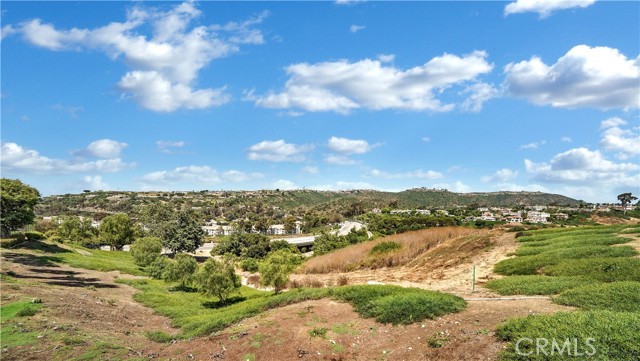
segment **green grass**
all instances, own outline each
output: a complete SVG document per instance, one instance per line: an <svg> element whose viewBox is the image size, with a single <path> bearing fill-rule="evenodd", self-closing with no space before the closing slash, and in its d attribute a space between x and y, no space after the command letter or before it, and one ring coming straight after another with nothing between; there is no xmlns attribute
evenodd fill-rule
<svg viewBox="0 0 640 361"><path fill-rule="evenodd" d="M457 312L465 307L465 303L461 298L443 293L393 286L374 285L327 288L302 288L281 293L276 295L271 292L264 292L244 287L240 290L241 296L235 295L227 305L220 304L216 298L208 297L198 293L176 291L170 292L166 283L155 280L130 280L120 279L116 282L132 285L140 290L134 297L139 302L154 309L158 313L171 318L174 325L183 329L179 337L186 338L211 334L243 319L251 317L270 309L304 301L330 298L351 303L362 317L373 317L380 321L397 324L414 322L451 312ZM423 302L422 306L416 305Z"/></svg>
<svg viewBox="0 0 640 361"><path fill-rule="evenodd" d="M33 315L42 308L42 304L36 304L26 301L14 302L0 306L0 319L1 323L0 330L0 339L2 344L2 348L8 348L26 345L33 343L37 341L38 332L32 330L31 324L28 320L28 317Z"/></svg>
<svg viewBox="0 0 640 361"><path fill-rule="evenodd" d="M570 313L562 312L551 315L538 315L512 319L498 327L497 336L503 340L511 342L501 356L503 360L582 360L586 359L603 360L617 360L624 361L640 359L640 313L601 311L572 312ZM561 356L556 348L555 354L551 356L551 344L554 339L561 345L568 339L571 344L570 350L573 356L568 356L566 348ZM541 352L536 352L535 339L543 339L548 340L549 344L545 349L546 355ZM574 351L574 347L582 354L597 352L591 357L577 357ZM515 348L517 341L526 338L517 346L520 352L528 355L519 355Z"/></svg>
<svg viewBox="0 0 640 361"><path fill-rule="evenodd" d="M553 277L542 275L519 275L517 276L511 276L487 282L486 287L491 289L502 295L548 295L557 294L563 291L583 285L594 283L590 280L582 277L569 277L565 276L559 277Z"/></svg>
<svg viewBox="0 0 640 361"><path fill-rule="evenodd" d="M84 353L72 360L81 361L107 360L111 361L122 360L128 355L129 351L124 347L117 345L105 342L98 342L87 349Z"/></svg>
<svg viewBox="0 0 640 361"><path fill-rule="evenodd" d="M401 249L403 247L400 243L392 241L384 241L379 243L372 248L369 253L372 255L376 255L383 254Z"/></svg>
<svg viewBox="0 0 640 361"><path fill-rule="evenodd" d="M497 336L510 343L500 357L504 360L556 360L579 359L610 360L631 360L640 359L640 259L632 257L638 254L631 246L612 246L627 243L632 239L616 236L620 233L638 233L639 226L620 225L616 226L584 227L569 229L548 229L528 232L517 240L522 244L516 253L516 257L499 262L493 270L508 277L488 282L486 286L501 294L560 294L552 299L557 303L582 308L577 312L512 319L501 325L497 331ZM556 343L555 354L551 354L554 339ZM548 345L536 343L538 338ZM584 355L595 350L596 355ZM517 353L516 344L522 354Z"/></svg>
<svg viewBox="0 0 640 361"><path fill-rule="evenodd" d="M162 331L150 331L145 333L145 335L149 340L160 343L169 343L174 340L175 340L175 337Z"/></svg>
<svg viewBox="0 0 640 361"><path fill-rule="evenodd" d="M554 302L565 305L580 307L589 310L606 310L626 312L640 312L640 282L634 282L629 281L623 282L604 283L580 287L568 290L554 298Z"/></svg>
<svg viewBox="0 0 640 361"><path fill-rule="evenodd" d="M139 266L136 266L130 253L122 251L107 251L88 249L76 246L68 246L62 247L58 245L44 241L35 241L31 242L26 242L20 245L19 249L31 250L33 254L20 254L25 260L33 264L45 266L52 266L56 264L63 263L75 267L100 271L113 271L115 270L134 275L147 275Z"/></svg>
<svg viewBox="0 0 640 361"><path fill-rule="evenodd" d="M309 336L313 338L314 337L326 338L327 336L328 329L324 327L316 327L308 331Z"/></svg>

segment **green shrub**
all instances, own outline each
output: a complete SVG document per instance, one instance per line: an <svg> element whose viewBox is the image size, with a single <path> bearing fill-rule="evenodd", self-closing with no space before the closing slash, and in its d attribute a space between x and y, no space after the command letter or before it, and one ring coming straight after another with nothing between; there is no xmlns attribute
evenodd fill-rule
<svg viewBox="0 0 640 361"><path fill-rule="evenodd" d="M551 315L535 315L522 318L511 319L497 328L496 335L503 340L511 342L501 356L503 360L552 360L591 359L576 357L576 355L596 352L592 359L598 360L615 360L624 361L640 359L640 313L616 312L599 310L582 312L561 312ZM547 354L536 352L536 339L546 339L550 343L554 339L561 345L568 339L571 343L572 356L568 356L566 351L561 355L557 350L553 356L550 352L551 345L546 347ZM516 342L521 339L530 340L534 342L521 342L518 346L521 355L515 350ZM591 340L592 350L586 342L589 338Z"/></svg>
<svg viewBox="0 0 640 361"><path fill-rule="evenodd" d="M254 273L259 271L259 264L257 260L252 258L246 258L248 259L243 259L240 263L240 268L245 271L249 272Z"/></svg>
<svg viewBox="0 0 640 361"><path fill-rule="evenodd" d="M40 308L29 305L27 305L16 313L16 316L19 317L26 317L35 315L38 311L38 309Z"/></svg>
<svg viewBox="0 0 640 361"><path fill-rule="evenodd" d="M31 241L43 240L46 239L45 235L39 232L33 231L28 231L30 232L25 232L24 234L27 239Z"/></svg>
<svg viewBox="0 0 640 361"><path fill-rule="evenodd" d="M512 276L494 280L487 282L485 286L497 292L502 295L545 295L556 294L569 289L593 283L594 282L582 277L553 277L541 275L520 275L518 276Z"/></svg>
<svg viewBox="0 0 640 361"><path fill-rule="evenodd" d="M640 312L640 282L626 281L622 282L604 283L580 287L568 290L554 298L554 302L566 305L580 307L586 309L597 309L628 312Z"/></svg>
<svg viewBox="0 0 640 361"><path fill-rule="evenodd" d="M178 253L175 257L173 262L170 262L170 265L164 275L164 280L171 282L179 282L179 287L183 289L187 287L187 285L191 283L198 268L198 264L195 258L185 253Z"/></svg>
<svg viewBox="0 0 640 361"><path fill-rule="evenodd" d="M629 258L618 257L614 258L593 258L565 260L553 266L546 267L541 271L545 274L553 276L582 276L590 278L594 280L605 282L624 281L633 281L640 282L640 259L636 258Z"/></svg>
<svg viewBox="0 0 640 361"><path fill-rule="evenodd" d="M432 319L438 316L463 310L466 305L465 301L461 298L446 294L434 292L415 292L386 296L372 302L374 312L377 322L397 324L409 324L426 319Z"/></svg>
<svg viewBox="0 0 640 361"><path fill-rule="evenodd" d="M53 235L48 238L49 241L59 243L63 243L62 237L61 237L58 235Z"/></svg>
<svg viewBox="0 0 640 361"><path fill-rule="evenodd" d="M370 252L371 255L375 255L382 254L390 252L401 249L402 245L397 242L391 241L384 241L379 243L372 248Z"/></svg>
<svg viewBox="0 0 640 361"><path fill-rule="evenodd" d="M273 286L276 294L287 285L289 280L289 276L301 262L299 255L294 254L287 250L282 249L271 253L264 262L259 265L259 269L261 276L261 283L266 286Z"/></svg>
<svg viewBox="0 0 640 361"><path fill-rule="evenodd" d="M149 331L145 333L145 335L149 340L160 343L169 343L176 339L175 337L164 332L160 331Z"/></svg>
<svg viewBox="0 0 640 361"><path fill-rule="evenodd" d="M136 264L141 267L145 267L149 265L157 258L161 256L162 248L162 239L155 237L145 237L135 240L130 248L130 252Z"/></svg>
<svg viewBox="0 0 640 361"><path fill-rule="evenodd" d="M164 256L162 256L157 258L149 265L145 269L145 270L151 278L158 279L164 279L166 274L168 270L171 266L171 261Z"/></svg>

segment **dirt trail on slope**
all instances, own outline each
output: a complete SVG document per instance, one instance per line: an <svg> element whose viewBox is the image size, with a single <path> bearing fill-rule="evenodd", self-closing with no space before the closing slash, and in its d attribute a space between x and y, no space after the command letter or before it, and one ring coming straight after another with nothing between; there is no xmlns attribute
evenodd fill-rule
<svg viewBox="0 0 640 361"><path fill-rule="evenodd" d="M509 257L508 254L514 253L518 246L514 233L497 230L491 232L487 238L479 238L467 243L464 238L458 238L450 239L429 250L408 264L403 266L370 270L360 270L343 273L300 275L293 275L292 278L301 282L316 280L329 285L337 284L340 277L347 277L350 284L381 283L443 291L466 297L499 297L495 293L483 287L488 280L502 277L493 272L493 266L498 262ZM476 291L472 293L472 279L474 264L476 268Z"/></svg>

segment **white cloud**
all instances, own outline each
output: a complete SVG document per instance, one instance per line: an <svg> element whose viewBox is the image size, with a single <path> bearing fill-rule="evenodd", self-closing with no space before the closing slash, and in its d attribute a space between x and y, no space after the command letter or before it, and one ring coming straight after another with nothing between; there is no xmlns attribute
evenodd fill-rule
<svg viewBox="0 0 640 361"><path fill-rule="evenodd" d="M377 58L380 62L385 63L393 62L395 59L395 55L393 54L379 54L377 57Z"/></svg>
<svg viewBox="0 0 640 361"><path fill-rule="evenodd" d="M569 185L581 185L604 186L619 186L638 187L638 175L631 173L636 172L640 169L639 164L629 163L616 163L606 159L598 150L592 151L586 148L576 148L556 155L549 162L535 163L526 158L524 162L527 172L533 174L535 180L550 183L559 183Z"/></svg>
<svg viewBox="0 0 640 361"><path fill-rule="evenodd" d="M355 24L350 26L350 32L355 33L356 33L366 28L365 26L359 25L355 25Z"/></svg>
<svg viewBox="0 0 640 361"><path fill-rule="evenodd" d="M526 144L522 145L517 149L521 150L530 149L535 149L539 148L539 146L546 144L546 141L544 140L541 141L533 142Z"/></svg>
<svg viewBox="0 0 640 361"><path fill-rule="evenodd" d="M368 189L379 189L374 185L369 183L363 182L357 182L337 181L336 183L332 184L317 185L309 187L310 189L319 190L337 191L342 190Z"/></svg>
<svg viewBox="0 0 640 361"><path fill-rule="evenodd" d="M432 139L430 137L426 136L425 136L420 139L424 142L428 142Z"/></svg>
<svg viewBox="0 0 640 361"><path fill-rule="evenodd" d="M299 145L287 143L283 140L278 140L276 141L263 141L249 147L247 157L250 160L262 160L274 162L303 162L306 158L305 153L312 151L315 146L308 144Z"/></svg>
<svg viewBox="0 0 640 361"><path fill-rule="evenodd" d="M604 129L600 142L600 146L607 151L618 151L617 158L624 160L636 155L640 154L640 128L628 129L621 128L621 126L626 125L626 121L619 118L611 118L601 122L601 129Z"/></svg>
<svg viewBox="0 0 640 361"><path fill-rule="evenodd" d="M466 88L461 94L471 94L463 102L461 106L461 110L472 112L477 112L481 111L485 102L497 96L498 92L492 85L485 83L480 82L471 85Z"/></svg>
<svg viewBox="0 0 640 361"><path fill-rule="evenodd" d="M111 186L103 181L102 177L98 175L94 176L84 176L82 179L81 184L83 189L96 190L110 190Z"/></svg>
<svg viewBox="0 0 640 361"><path fill-rule="evenodd" d="M319 174L319 168L315 166L306 166L302 168L302 171L309 174Z"/></svg>
<svg viewBox="0 0 640 361"><path fill-rule="evenodd" d="M638 59L628 59L616 49L605 47L590 47L586 45L579 45L572 48L553 65L547 65L536 55L529 60L508 64L505 68L506 78L503 85L507 93L515 97L524 98L535 104L566 108L587 107L603 109L621 108L626 109L640 107L640 88L638 84L640 80L640 68Z"/></svg>
<svg viewBox="0 0 640 361"><path fill-rule="evenodd" d="M471 188L467 185L460 181L457 181L452 184L446 183L434 184L433 187L437 189L446 189L453 192L462 193L470 192Z"/></svg>
<svg viewBox="0 0 640 361"><path fill-rule="evenodd" d="M505 183L518 177L518 172L505 168L504 168L495 172L493 175L480 177L482 182L501 183Z"/></svg>
<svg viewBox="0 0 640 361"><path fill-rule="evenodd" d="M99 172L111 173L134 167L136 163L127 163L119 158L103 159L95 161L85 162L73 162L65 160L50 158L40 155L37 151L25 148L15 143L4 143L2 146L2 152L1 163L3 172L23 174L21 173L48 175L74 173Z"/></svg>
<svg viewBox="0 0 640 361"><path fill-rule="evenodd" d="M84 108L81 106L67 106L60 104L56 104L52 106L52 109L60 111L66 113L73 119L77 119L79 118L78 113L84 111Z"/></svg>
<svg viewBox="0 0 640 361"><path fill-rule="evenodd" d="M190 165L192 166L179 167L169 171L159 171L148 173L139 178L138 181L143 184L148 190L150 186L163 186L175 184L204 185L216 185L225 182L229 182L238 183L265 177L260 173L246 173L235 170L231 170L220 173L215 169L208 166L200 166Z"/></svg>
<svg viewBox="0 0 640 361"><path fill-rule="evenodd" d="M332 151L337 153L346 154L363 154L369 152L374 148L365 140L355 140L351 139L332 136L328 142L328 148Z"/></svg>
<svg viewBox="0 0 640 361"><path fill-rule="evenodd" d="M128 146L128 144L109 139L102 139L93 142L89 144L83 152L91 156L110 159L111 158L118 158L122 150Z"/></svg>
<svg viewBox="0 0 640 361"><path fill-rule="evenodd" d="M357 163L356 161L346 156L342 155L340 155L330 154L330 155L325 156L324 161L329 164L340 165L352 165Z"/></svg>
<svg viewBox="0 0 640 361"><path fill-rule="evenodd" d="M197 89L193 88L199 72L214 60L238 52L240 44L263 44L264 40L261 31L255 28L269 13L263 13L243 22L231 22L225 25L192 25L201 15L194 2L184 2L164 11L136 6L128 12L124 22L112 22L107 25L92 29L82 29L74 28L67 30L56 29L54 25L44 23L39 19L27 20L14 28L31 44L54 51L74 50L79 51L91 49L101 51L114 60L121 60L132 69L123 76L118 84L119 88L139 103L142 107L159 112L171 112L181 108L200 109L224 104L230 97L224 93L224 87ZM144 33L148 27L152 30L150 36Z"/></svg>
<svg viewBox="0 0 640 361"><path fill-rule="evenodd" d="M17 28L16 30L12 25L4 25L0 30L0 40L3 40L4 38L17 32Z"/></svg>
<svg viewBox="0 0 640 361"><path fill-rule="evenodd" d="M541 18L545 18L555 11L579 7L580 8L584 8L593 4L597 0L518 0L515 2L509 3L504 10L504 14L507 15L526 12L537 12Z"/></svg>
<svg viewBox="0 0 640 361"><path fill-rule="evenodd" d="M354 109L363 108L374 110L397 109L419 111L436 111L440 112L451 111L457 105L444 103L435 96L456 85L468 86L468 82L475 82L479 75L491 72L493 65L486 61L487 54L481 50L462 56L447 54L434 58L420 66L404 70L385 65L379 60L364 59L353 63L345 60L312 64L302 63L287 66L286 71L289 77L282 92L278 93L271 92L263 96L254 96L255 104L267 108L298 108L308 111L332 111L345 114Z"/></svg>
<svg viewBox="0 0 640 361"><path fill-rule="evenodd" d="M572 142L572 138L568 136L563 136L562 138L561 136L561 141L567 143L568 143Z"/></svg>
<svg viewBox="0 0 640 361"><path fill-rule="evenodd" d="M181 148L185 146L187 144L183 141L171 141L159 140L155 142L155 143L158 150L159 151L163 153L170 154L174 151L170 148Z"/></svg>
<svg viewBox="0 0 640 361"><path fill-rule="evenodd" d="M367 0L336 0L335 3L335 4L340 5L354 5L356 4L365 2Z"/></svg>
<svg viewBox="0 0 640 361"><path fill-rule="evenodd" d="M275 189L286 190L291 190L297 189L301 188L299 187L293 182L289 180L281 179L278 180L272 183L271 187Z"/></svg>
<svg viewBox="0 0 640 361"><path fill-rule="evenodd" d="M373 169L367 173L367 176L371 177L387 179L407 179L411 178L424 179L438 179L443 177L443 174L439 172L428 170L429 171L418 170L409 172L399 173L390 173L378 170L379 169Z"/></svg>

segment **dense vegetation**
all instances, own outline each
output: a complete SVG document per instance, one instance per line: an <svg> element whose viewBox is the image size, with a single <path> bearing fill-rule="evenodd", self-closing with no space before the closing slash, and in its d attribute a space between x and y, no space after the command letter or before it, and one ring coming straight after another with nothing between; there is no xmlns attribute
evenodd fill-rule
<svg viewBox="0 0 640 361"><path fill-rule="evenodd" d="M559 294L552 299L556 303L578 307L581 311L542 316L538 315L510 320L498 328L497 335L504 340L511 342L502 359L509 360L567 360L567 352L601 360L623 360L640 359L640 275L640 259L632 256L639 254L633 247L622 245L632 240L620 235L640 233L640 226L621 225L604 227L586 227L570 229L553 229L528 232L518 239L523 245L516 251L517 257L498 262L494 270L508 277L488 282L487 286L502 294ZM535 342L518 343L522 338L556 340L561 348L567 339L571 341L571 349L549 354L551 343L544 354L537 351Z"/></svg>

